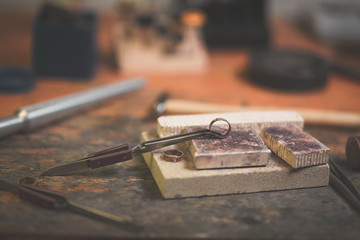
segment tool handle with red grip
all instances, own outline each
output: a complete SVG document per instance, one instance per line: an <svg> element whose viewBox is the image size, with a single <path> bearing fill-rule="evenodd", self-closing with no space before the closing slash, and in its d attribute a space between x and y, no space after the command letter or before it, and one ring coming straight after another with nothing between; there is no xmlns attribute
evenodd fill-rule
<svg viewBox="0 0 360 240"><path fill-rule="evenodd" d="M132 150L130 149L129 148L128 144L123 144L118 146L110 148L97 152L91 154L87 156L88 160L88 166L93 169L102 167L124 161L131 160L133 156L132 155Z"/></svg>

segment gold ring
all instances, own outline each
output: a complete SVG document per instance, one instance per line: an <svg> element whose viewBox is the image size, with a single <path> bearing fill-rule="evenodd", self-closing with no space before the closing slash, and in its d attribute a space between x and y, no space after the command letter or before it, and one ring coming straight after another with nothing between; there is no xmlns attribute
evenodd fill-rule
<svg viewBox="0 0 360 240"><path fill-rule="evenodd" d="M18 180L18 183L21 184L26 184L31 185L35 184L36 180L36 179L32 177L26 176L27 177L23 177Z"/></svg>
<svg viewBox="0 0 360 240"><path fill-rule="evenodd" d="M164 159L169 162L175 162L173 163L179 162L183 160L183 152L179 150L173 149L171 150L169 150L165 151L164 155Z"/></svg>
<svg viewBox="0 0 360 240"><path fill-rule="evenodd" d="M212 120L209 126L209 130L213 132L215 132L221 135L223 136L221 137L224 137L228 135L230 133L231 129L231 125L226 119L222 118L216 118ZM213 124L214 124L219 121L223 121L227 123L228 127L226 132L225 133L225 134L220 133L213 130L212 131Z"/></svg>

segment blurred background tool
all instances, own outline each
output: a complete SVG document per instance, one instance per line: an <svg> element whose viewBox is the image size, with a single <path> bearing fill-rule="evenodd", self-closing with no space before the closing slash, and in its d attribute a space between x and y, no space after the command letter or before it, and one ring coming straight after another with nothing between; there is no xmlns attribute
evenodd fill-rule
<svg viewBox="0 0 360 240"><path fill-rule="evenodd" d="M0 138L19 131L29 131L55 120L60 119L68 115L76 112L92 105L98 104L102 101L110 98L124 94L128 92L136 90L144 86L145 82L143 78L138 78L120 82L74 94L40 103L24 107L17 110L14 116L7 117L0 119Z"/></svg>
<svg viewBox="0 0 360 240"><path fill-rule="evenodd" d="M328 1L324 0L318 0L316 1L306 1L302 3L293 0L297 5L287 14L286 19L295 27L312 40L331 50L330 52L324 51L315 51L312 48L311 52L318 54L328 62L328 69L333 72L345 76L351 80L360 81L360 20L359 16L360 6L360 1L347 0L341 1L332 0Z"/></svg>
<svg viewBox="0 0 360 240"><path fill-rule="evenodd" d="M206 17L204 13L203 12L199 10L189 9L190 10L185 10L181 15L181 22L184 26L184 34L186 39L190 40L192 40L187 42L187 44L186 48L187 54L191 54L191 48L197 44L196 39L202 39L202 35L200 31L201 27L203 26L206 21Z"/></svg>
<svg viewBox="0 0 360 240"><path fill-rule="evenodd" d="M186 10L186 2L180 3L177 0L164 3L159 3L149 6L143 2L139 4L127 2L120 2L117 9L118 21L113 30L113 39L115 51L115 59L121 73L132 73L136 72L151 73L172 74L184 72L191 73L204 73L208 67L208 53L206 47L203 42L203 37L199 32L204 23L205 17L204 13L197 9L192 11ZM173 6L177 10L171 11Z"/></svg>
<svg viewBox="0 0 360 240"><path fill-rule="evenodd" d="M330 46L338 51L345 52L349 54L360 54L360 43L359 45L360 37L360 20L359 16L360 6L360 2L351 0L337 1L332 0L328 1L320 1L318 0L309 2L309 5L304 12L303 15L298 17L298 21L302 24L304 28L318 40Z"/></svg>
<svg viewBox="0 0 360 240"><path fill-rule="evenodd" d="M330 159L329 158L330 174L330 184L345 200L349 202L349 203L356 211L360 212L360 194L353 182L352 183L349 179L337 165L335 162Z"/></svg>
<svg viewBox="0 0 360 240"><path fill-rule="evenodd" d="M348 164L351 168L356 170L360 170L360 136L349 136L346 143L346 159Z"/></svg>
<svg viewBox="0 0 360 240"><path fill-rule="evenodd" d="M164 93L158 97L153 105L153 110L151 114L153 116L159 116L163 114L190 114L201 113L224 112L249 111L276 110L284 110L284 108L274 107L264 107L242 106L219 104L177 99L171 99L168 94ZM292 111L298 111L304 119L306 124L327 125L343 127L360 127L360 113L353 112L339 111L322 110L307 108L291 108Z"/></svg>
<svg viewBox="0 0 360 240"><path fill-rule="evenodd" d="M130 221L124 218L119 217L96 209L81 205L67 199L63 193L59 192L50 190L42 187L36 186L29 184L21 184L17 185L4 180L0 179L0 189L17 195L22 199L38 206L53 210L58 209L65 210L69 210L76 213L102 221L109 222L120 225L126 224L131 225Z"/></svg>
<svg viewBox="0 0 360 240"><path fill-rule="evenodd" d="M287 49L277 49L257 50L249 52L249 62L248 67L245 71L246 77L252 82L260 86L270 88L270 89L281 90L293 92L297 92L313 90L318 90L326 86L330 73L334 72L334 73L348 77L354 80L360 81L360 70L356 67L348 63L336 60L327 59L312 52L298 49Z"/></svg>
<svg viewBox="0 0 360 240"><path fill-rule="evenodd" d="M30 91L35 87L36 83L35 77L32 72L27 69L23 67L17 66L4 66L0 67L0 93L11 94L18 94L25 93Z"/></svg>
<svg viewBox="0 0 360 240"><path fill-rule="evenodd" d="M245 73L246 76L250 81L263 87L268 87L273 89L277 89L289 91L301 91L318 89L323 88L326 84L328 79L329 67L326 61L321 57L309 52L297 50L283 49L271 49L265 50L252 51L249 55L249 65Z"/></svg>
<svg viewBox="0 0 360 240"><path fill-rule="evenodd" d="M196 7L203 11L207 19L207 20L203 28L205 43L209 49L228 49L251 48L262 48L267 47L270 43L271 38L270 25L268 19L267 11L268 1L262 0L240 0L217 1L211 0L209 1L194 1L194 3L189 3L191 7Z"/></svg>
<svg viewBox="0 0 360 240"><path fill-rule="evenodd" d="M66 78L72 80L91 80L96 73L99 61L99 57L97 35L98 29L97 16L94 11L79 9L71 9L52 3L44 3L41 7L37 15L34 20L33 27L32 60L32 67L36 76L41 77Z"/></svg>

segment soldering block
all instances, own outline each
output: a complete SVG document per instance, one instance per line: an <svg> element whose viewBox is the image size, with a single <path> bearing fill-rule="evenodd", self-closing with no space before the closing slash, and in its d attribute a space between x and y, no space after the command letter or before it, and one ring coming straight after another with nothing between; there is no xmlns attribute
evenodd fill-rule
<svg viewBox="0 0 360 240"><path fill-rule="evenodd" d="M201 169L225 168L236 167L245 167L264 166L268 164L272 152L268 149L259 135L253 128L233 128L227 137L222 139L218 139L204 138L187 141L190 152L196 169ZM196 131L196 128L190 128L190 131Z"/></svg>
<svg viewBox="0 0 360 240"><path fill-rule="evenodd" d="M260 133L266 145L277 155L286 162L293 168L299 168L312 166L327 163L329 158L329 148L313 137L309 134L305 132L300 128L296 126L274 126L270 127L261 128Z"/></svg>
<svg viewBox="0 0 360 240"><path fill-rule="evenodd" d="M301 128L304 126L304 121L299 113L292 111L252 111L248 112L217 113L207 114L178 115L168 116L163 116L158 118L158 125L157 132L160 137L165 137L181 133L190 127L203 127L207 128L212 120L216 118L223 118L230 122L232 127L252 127L255 129L268 126L272 126L295 125ZM222 124L226 127L226 123Z"/></svg>
<svg viewBox="0 0 360 240"><path fill-rule="evenodd" d="M329 168L328 164L324 164L306 168L294 169L272 153L267 166L263 167L237 168L202 170L196 170L191 159L191 155L187 148L180 149L184 152L184 160L176 163L168 162L163 159L163 155L165 151L173 148L179 149L179 146L171 146L165 148L143 154L144 159L154 178L163 197L167 199L174 198L194 197L257 192L279 190L294 189L325 186L329 183ZM158 138L158 135L154 133L143 132L141 135L142 141L152 140Z"/></svg>

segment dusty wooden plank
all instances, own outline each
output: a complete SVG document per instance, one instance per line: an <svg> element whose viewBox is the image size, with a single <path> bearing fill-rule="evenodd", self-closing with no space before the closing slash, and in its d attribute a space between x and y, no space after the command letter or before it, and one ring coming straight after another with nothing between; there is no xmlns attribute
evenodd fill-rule
<svg viewBox="0 0 360 240"><path fill-rule="evenodd" d="M299 168L317 165L327 163L329 158L329 148L313 137L309 134L305 132L300 128L296 126L273 126L269 127L261 128L260 133L266 145L276 154L286 162L293 168Z"/></svg>
<svg viewBox="0 0 360 240"><path fill-rule="evenodd" d="M237 129L233 129L227 137L223 139L195 139L191 141L188 141L188 145L195 167L199 169L226 168L235 167L263 166L268 164L271 155L271 151L266 146L254 128L238 128ZM196 128L190 128L190 131L196 130Z"/></svg>
<svg viewBox="0 0 360 240"><path fill-rule="evenodd" d="M230 194L292 189L326 186L329 180L329 168L327 164L324 164L309 168L293 169L278 157L272 154L267 167L236 168L201 170L196 169L191 160L191 155L186 148L180 149L184 152L185 158L183 161L174 163L165 161L162 156L166 150L173 148L178 148L181 146L172 146L155 151L143 154L144 159L152 174L156 182L161 193L164 198L178 198ZM144 132L141 135L142 141L145 141L157 138L157 134Z"/></svg>
<svg viewBox="0 0 360 240"><path fill-rule="evenodd" d="M158 118L158 127L157 132L160 137L164 137L180 133L190 127L207 127L213 119L218 118L223 118L230 122L233 127L254 127L254 128L270 126L286 125L293 124L303 129L304 121L300 114L296 112L290 111L252 111L250 112L241 112L223 113L201 114L184 115L164 116ZM223 125L226 126L226 123Z"/></svg>

